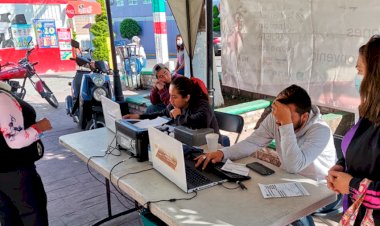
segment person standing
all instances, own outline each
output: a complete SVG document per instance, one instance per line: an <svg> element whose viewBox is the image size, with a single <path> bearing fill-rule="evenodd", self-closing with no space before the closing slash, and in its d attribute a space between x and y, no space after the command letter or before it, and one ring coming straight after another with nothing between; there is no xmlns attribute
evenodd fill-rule
<svg viewBox="0 0 380 226"><path fill-rule="evenodd" d="M185 64L184 55L184 45L181 34L176 36L176 41L177 57L177 61L175 69L173 73L174 74L184 75Z"/></svg>
<svg viewBox="0 0 380 226"><path fill-rule="evenodd" d="M343 202L343 210L352 216L351 221L347 217L348 215L344 214L341 221L342 225L380 225L380 135L380 96L378 92L380 85L380 36L376 35L371 37L365 45L359 49L359 55L356 67L359 75L363 75L359 90L361 102L359 106L359 121L347 132L342 141L342 146L343 157L338 160L336 164L330 169L327 178L327 185L331 190L344 195ZM353 214L349 208L354 202L362 200L361 204L358 208L358 212Z"/></svg>
<svg viewBox="0 0 380 226"><path fill-rule="evenodd" d="M40 138L42 132L52 129L49 120L45 118L36 122L36 113L32 106L10 93L10 88L6 83L0 82L0 129L1 133L0 138L0 226L17 226L21 225L28 226L43 226L48 225L47 200L46 194L40 177L36 170L35 161L39 160L43 156L44 148Z"/></svg>
<svg viewBox="0 0 380 226"><path fill-rule="evenodd" d="M139 70L137 71L141 71L142 68L146 66L146 54L144 48L141 44L141 39L137 36L133 36L132 39L132 43L130 44L134 45L133 53L131 54L135 54L139 60L140 65L139 66Z"/></svg>

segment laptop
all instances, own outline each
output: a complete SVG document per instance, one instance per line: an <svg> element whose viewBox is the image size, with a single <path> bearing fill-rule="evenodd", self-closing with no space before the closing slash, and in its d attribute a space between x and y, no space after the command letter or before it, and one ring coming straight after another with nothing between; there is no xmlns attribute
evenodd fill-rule
<svg viewBox="0 0 380 226"><path fill-rule="evenodd" d="M119 104L104 96L101 97L101 101L103 112L104 118L106 127L111 131L114 133L116 133L116 131L115 122L123 118L122 117L122 116Z"/></svg>
<svg viewBox="0 0 380 226"><path fill-rule="evenodd" d="M153 164L153 168L155 169L171 181L184 191L188 193L199 190L208 188L224 182L226 182L226 180L211 173L202 171L195 168L195 162L184 158L183 144L179 141L165 133L153 127L148 129L149 139L151 150L151 159Z"/></svg>

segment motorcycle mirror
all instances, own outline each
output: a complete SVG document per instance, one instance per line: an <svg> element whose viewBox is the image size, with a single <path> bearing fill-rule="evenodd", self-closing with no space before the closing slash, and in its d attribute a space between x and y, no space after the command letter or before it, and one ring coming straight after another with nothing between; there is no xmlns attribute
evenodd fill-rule
<svg viewBox="0 0 380 226"><path fill-rule="evenodd" d="M80 48L80 46L79 42L78 42L75 40L71 39L71 46L75 48Z"/></svg>

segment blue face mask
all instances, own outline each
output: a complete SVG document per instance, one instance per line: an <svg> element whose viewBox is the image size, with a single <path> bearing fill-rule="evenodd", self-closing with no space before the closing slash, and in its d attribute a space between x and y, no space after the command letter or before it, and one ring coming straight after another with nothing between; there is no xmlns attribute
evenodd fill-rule
<svg viewBox="0 0 380 226"><path fill-rule="evenodd" d="M363 79L363 75L357 74L356 73L354 81L355 85L355 88L358 93L360 93L360 89L361 83Z"/></svg>

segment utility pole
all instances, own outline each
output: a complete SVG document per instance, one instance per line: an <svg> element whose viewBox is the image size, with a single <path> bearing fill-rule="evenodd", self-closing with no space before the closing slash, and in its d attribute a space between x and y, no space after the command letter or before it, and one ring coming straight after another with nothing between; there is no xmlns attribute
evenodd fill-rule
<svg viewBox="0 0 380 226"><path fill-rule="evenodd" d="M121 83L120 78L119 71L117 67L116 54L114 42L114 36L112 24L112 17L110 5L110 1L109 0L105 0L106 6L107 15L110 38L111 46L111 51L113 67L113 73L114 90L115 100L118 101L124 101L124 97L122 91Z"/></svg>

